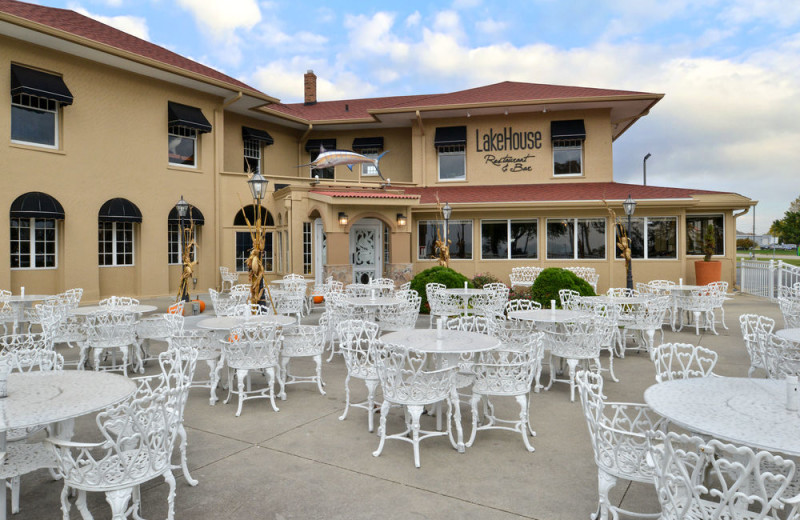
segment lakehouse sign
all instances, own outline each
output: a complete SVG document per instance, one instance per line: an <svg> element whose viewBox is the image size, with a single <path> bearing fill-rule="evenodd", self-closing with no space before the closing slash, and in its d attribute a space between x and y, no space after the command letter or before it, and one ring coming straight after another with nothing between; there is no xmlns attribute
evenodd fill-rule
<svg viewBox="0 0 800 520"><path fill-rule="evenodd" d="M480 129L475 129L476 139L476 151L484 154L484 163L498 168L503 172L513 173L518 172L532 172L533 166L529 161L536 156L531 151L540 149L542 145L542 131L514 131L513 127L509 126L500 130L490 129L482 134Z"/></svg>

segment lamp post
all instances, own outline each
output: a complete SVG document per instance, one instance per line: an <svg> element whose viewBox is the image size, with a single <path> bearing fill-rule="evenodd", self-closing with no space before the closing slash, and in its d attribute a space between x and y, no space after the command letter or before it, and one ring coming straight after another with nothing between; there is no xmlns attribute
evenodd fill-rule
<svg viewBox="0 0 800 520"><path fill-rule="evenodd" d="M186 302L190 301L188 290L188 281L184 274L186 270L186 248L187 236L184 220L188 213L189 205L182 196L175 206L179 219L179 225L180 233L179 238L181 247L182 273L179 297L180 300Z"/></svg>
<svg viewBox="0 0 800 520"><path fill-rule="evenodd" d="M442 209L442 213L445 221L444 230L444 243L446 247L448 243L448 234L449 220L453 210L451 206L446 202L445 205Z"/></svg>
<svg viewBox="0 0 800 520"><path fill-rule="evenodd" d="M644 156L643 161L643 185L647 186L646 185L646 165L647 159L651 157L651 153L648 153Z"/></svg>
<svg viewBox="0 0 800 520"><path fill-rule="evenodd" d="M628 198L623 202L623 206L625 213L627 216L627 227L626 231L627 247L631 253L631 258L628 262L627 269L627 289L633 289L632 270L632 256L630 232L631 222L631 217L635 210L636 203L629 194Z"/></svg>
<svg viewBox="0 0 800 520"><path fill-rule="evenodd" d="M265 304L263 291L264 287L262 258L264 247L264 236L262 216L262 201L269 181L262 176L259 172L255 172L247 182L253 199L256 212L254 219L252 235L253 248L248 259L248 267L251 285L251 292L250 303Z"/></svg>

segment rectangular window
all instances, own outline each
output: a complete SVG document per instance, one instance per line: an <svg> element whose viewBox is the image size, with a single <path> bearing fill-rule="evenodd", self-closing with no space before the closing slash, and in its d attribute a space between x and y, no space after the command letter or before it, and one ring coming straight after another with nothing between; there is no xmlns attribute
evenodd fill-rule
<svg viewBox="0 0 800 520"><path fill-rule="evenodd" d="M29 144L51 148L58 148L58 122L59 104L54 100L25 94L12 95L11 114L11 140L18 143Z"/></svg>
<svg viewBox="0 0 800 520"><path fill-rule="evenodd" d="M724 255L724 219L723 215L686 215L687 255L703 255L703 238L709 225L713 224L714 228L715 246L715 250L714 255Z"/></svg>
<svg viewBox="0 0 800 520"><path fill-rule="evenodd" d="M262 147L260 141L253 139L246 139L244 142L244 172L257 173L261 173L261 151Z"/></svg>
<svg viewBox="0 0 800 520"><path fill-rule="evenodd" d="M606 223L605 219L547 219L547 259L604 259L606 250L605 227Z"/></svg>
<svg viewBox="0 0 800 520"><path fill-rule="evenodd" d="M133 223L129 222L109 222L101 221L98 228L99 266L130 266L134 265L133 254Z"/></svg>
<svg viewBox="0 0 800 520"><path fill-rule="evenodd" d="M28 268L56 268L56 220L50 219L10 218L10 225L10 265L12 269L17 268L23 269Z"/></svg>
<svg viewBox="0 0 800 520"><path fill-rule="evenodd" d="M579 139L571 139L569 140L555 140L552 142L553 150L553 169L554 175L582 175L582 161L583 141Z"/></svg>
<svg viewBox="0 0 800 520"><path fill-rule="evenodd" d="M312 226L311 222L303 222L303 274L312 274Z"/></svg>
<svg viewBox="0 0 800 520"><path fill-rule="evenodd" d="M168 224L168 264L173 265L182 264L182 251L183 233L180 232L180 224ZM191 256L193 261L197 261L197 247L192 247ZM196 242L197 236L197 230L196 226L193 230L193 237Z"/></svg>
<svg viewBox="0 0 800 520"><path fill-rule="evenodd" d="M481 222L481 251L482 259L537 259L537 220L486 220Z"/></svg>
<svg viewBox="0 0 800 520"><path fill-rule="evenodd" d="M378 170L374 164L364 163L361 166L361 176L378 176ZM371 159L376 159L380 153L380 149L362 149L359 153Z"/></svg>
<svg viewBox="0 0 800 520"><path fill-rule="evenodd" d="M632 217L631 222L631 228L630 233L632 258L645 259L658 259L662 258L677 259L677 217ZM622 253L615 244L616 258L622 258ZM627 219L623 218L621 222L622 226L627 228ZM619 241L619 230L617 226L616 240Z"/></svg>
<svg viewBox="0 0 800 520"><path fill-rule="evenodd" d="M310 171L310 177L313 179L316 175L321 179L335 179L335 167L328 167L330 168L313 169L313 167ZM310 158L310 162L316 160L320 153L318 149L309 151Z"/></svg>
<svg viewBox="0 0 800 520"><path fill-rule="evenodd" d="M237 272L248 272L248 268L246 262L250 255L253 245L252 238L249 231L236 231L236 248L235 255ZM264 250L262 253L262 262L265 272L273 272L273 233L267 232L264 238Z"/></svg>
<svg viewBox="0 0 800 520"><path fill-rule="evenodd" d="M437 146L438 159L439 181L466 180L466 156L464 143L459 145Z"/></svg>
<svg viewBox="0 0 800 520"><path fill-rule="evenodd" d="M450 259L472 259L472 232L473 222L469 220L449 220L447 239L450 243ZM423 260L438 258L438 251L434 245L437 240L445 241L444 232L444 220L432 220L430 221L420 221L418 225L418 259Z"/></svg>
<svg viewBox="0 0 800 520"><path fill-rule="evenodd" d="M169 163L182 166L197 167L196 157L197 147L197 130L192 128L177 126L171 126L168 131L168 149Z"/></svg>

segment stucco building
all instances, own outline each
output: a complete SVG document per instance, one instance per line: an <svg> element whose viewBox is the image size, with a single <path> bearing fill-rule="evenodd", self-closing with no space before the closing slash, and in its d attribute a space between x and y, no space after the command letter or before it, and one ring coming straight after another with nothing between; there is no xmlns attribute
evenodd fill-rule
<svg viewBox="0 0 800 520"><path fill-rule="evenodd" d="M44 294L82 286L89 301L116 293L144 297L176 293L180 271L180 239L175 204L182 195L193 207L197 245L194 294L219 285L219 265L243 271L251 243L246 220L252 211L246 171L258 170L271 182L264 203L268 232L266 262L269 278L293 272L321 279L329 274L347 283L364 276L389 276L401 281L434 264L433 243L442 228L440 206L448 203L453 209L448 232L453 268L468 276L489 271L507 281L512 266L593 266L600 275L599 289L625 285L624 262L618 258L610 209L623 216L621 202L630 195L638 203L633 221L635 280L694 278L693 261L699 258L702 233L713 222L718 236L716 257L723 262L723 278L733 282L735 271L735 217L755 203L743 195L679 188L630 185L613 182L612 143L649 112L664 95L641 92L507 82L452 93L333 101L316 100L316 76L305 74L305 103L286 104L233 78L74 12L7 0L0 0L0 88L8 97L0 106L0 172L0 244L8 244L8 254L0 255L0 287ZM320 170L300 166L316 158L321 146L381 157L380 173L369 165Z"/></svg>

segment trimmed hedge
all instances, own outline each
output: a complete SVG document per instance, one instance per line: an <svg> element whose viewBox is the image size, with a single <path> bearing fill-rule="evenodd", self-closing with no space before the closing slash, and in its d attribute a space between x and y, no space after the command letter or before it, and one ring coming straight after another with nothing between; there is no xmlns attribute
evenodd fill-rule
<svg viewBox="0 0 800 520"><path fill-rule="evenodd" d="M539 274L531 288L531 294L532 300L539 302L543 308L550 308L550 300L555 300L557 307L560 307L559 289L571 289L579 292L581 296L595 296L595 292L590 284L570 271L559 268L546 268Z"/></svg>
<svg viewBox="0 0 800 520"><path fill-rule="evenodd" d="M468 287L474 287L471 281L465 276L450 268L442 266L435 266L419 273L411 280L411 288L417 291L421 298L420 312L423 314L429 314L430 308L427 302L426 284L431 283L440 283L449 288L464 288L464 282L468 282Z"/></svg>

